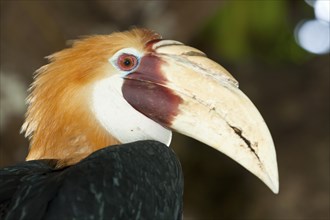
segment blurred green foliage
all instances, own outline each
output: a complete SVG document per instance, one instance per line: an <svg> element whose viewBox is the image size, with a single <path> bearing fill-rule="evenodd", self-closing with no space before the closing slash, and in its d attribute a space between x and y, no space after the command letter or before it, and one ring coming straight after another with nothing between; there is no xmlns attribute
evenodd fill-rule
<svg viewBox="0 0 330 220"><path fill-rule="evenodd" d="M290 16L290 1L226 1L226 7L220 7L218 11L208 22L204 30L203 35L213 46L216 51L224 58L234 62L239 60L253 58L252 56L257 56L258 59L262 59L267 62L292 62L299 63L311 57L309 54L299 47L294 38L294 29L297 24ZM296 4L301 4L299 8L309 7L303 0Z"/></svg>

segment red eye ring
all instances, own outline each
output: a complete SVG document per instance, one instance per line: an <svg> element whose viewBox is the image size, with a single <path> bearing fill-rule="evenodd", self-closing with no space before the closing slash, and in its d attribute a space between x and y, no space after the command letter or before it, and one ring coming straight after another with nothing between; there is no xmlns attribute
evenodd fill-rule
<svg viewBox="0 0 330 220"><path fill-rule="evenodd" d="M138 63L138 58L135 56L131 54L127 54L125 53L121 55L120 55L117 60L117 65L121 70L126 71L130 71L137 67Z"/></svg>

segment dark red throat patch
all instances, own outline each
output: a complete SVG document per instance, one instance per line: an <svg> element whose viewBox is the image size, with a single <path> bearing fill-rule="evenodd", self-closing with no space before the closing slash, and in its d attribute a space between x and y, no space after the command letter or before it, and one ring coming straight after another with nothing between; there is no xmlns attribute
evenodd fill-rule
<svg viewBox="0 0 330 220"><path fill-rule="evenodd" d="M167 81L161 71L160 67L164 62L159 57L150 54L143 57L141 60L139 68L134 72L126 76L122 89L123 95L127 102L138 111L151 119L168 128L172 123L175 117L179 112L179 105L183 100L171 90L165 87Z"/></svg>

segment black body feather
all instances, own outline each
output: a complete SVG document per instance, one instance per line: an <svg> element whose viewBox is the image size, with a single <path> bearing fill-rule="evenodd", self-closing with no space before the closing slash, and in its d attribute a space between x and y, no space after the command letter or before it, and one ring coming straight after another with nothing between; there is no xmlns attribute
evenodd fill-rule
<svg viewBox="0 0 330 220"><path fill-rule="evenodd" d="M132 143L108 147L95 152L75 165L57 170L51 165L54 161L48 160L30 161L6 168L0 169L0 197L1 217L8 220L27 219L37 220L42 219L93 219L97 220L108 219L138 219L169 220L182 218L183 179L181 166L175 154L170 148L159 142L153 141L140 141Z"/></svg>

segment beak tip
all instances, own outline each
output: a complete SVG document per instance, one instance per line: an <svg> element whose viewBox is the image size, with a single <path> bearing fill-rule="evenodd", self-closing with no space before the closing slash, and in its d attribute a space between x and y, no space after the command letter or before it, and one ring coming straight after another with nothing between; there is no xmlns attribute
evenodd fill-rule
<svg viewBox="0 0 330 220"><path fill-rule="evenodd" d="M270 186L269 184L268 186L272 191L274 194L278 194L279 192L279 181L278 180L272 181Z"/></svg>
<svg viewBox="0 0 330 220"><path fill-rule="evenodd" d="M265 179L262 179L262 180L271 190L274 194L278 194L279 192L279 181L277 169L275 175L274 174L272 175L267 174Z"/></svg>
<svg viewBox="0 0 330 220"><path fill-rule="evenodd" d="M273 182L273 187L270 189L272 190L274 194L278 194L279 192L279 182L278 178L274 181Z"/></svg>

